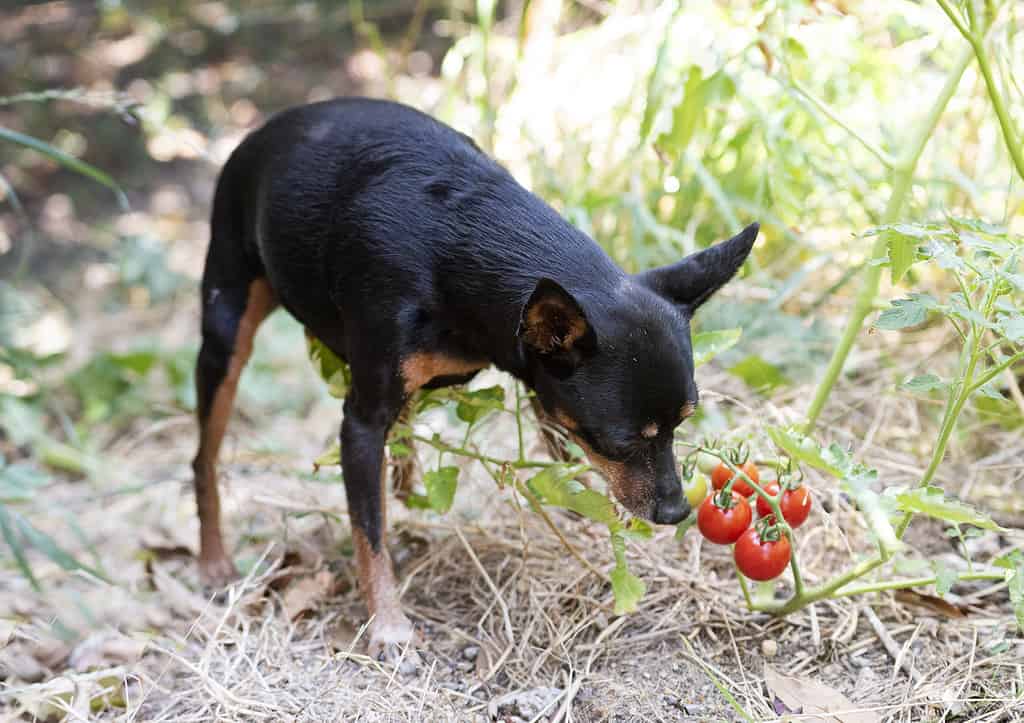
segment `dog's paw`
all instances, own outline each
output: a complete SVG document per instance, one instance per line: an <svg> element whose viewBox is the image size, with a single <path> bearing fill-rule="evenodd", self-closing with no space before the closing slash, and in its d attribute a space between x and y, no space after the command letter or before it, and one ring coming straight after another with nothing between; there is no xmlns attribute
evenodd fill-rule
<svg viewBox="0 0 1024 723"><path fill-rule="evenodd" d="M240 577L231 560L225 556L217 558L199 560L200 581L205 589L222 589Z"/></svg>
<svg viewBox="0 0 1024 723"><path fill-rule="evenodd" d="M418 671L422 661L414 646L421 642L411 623L404 616L400 619L391 621L375 621L371 623L368 650L369 656L375 660L397 666L401 675L412 675Z"/></svg>

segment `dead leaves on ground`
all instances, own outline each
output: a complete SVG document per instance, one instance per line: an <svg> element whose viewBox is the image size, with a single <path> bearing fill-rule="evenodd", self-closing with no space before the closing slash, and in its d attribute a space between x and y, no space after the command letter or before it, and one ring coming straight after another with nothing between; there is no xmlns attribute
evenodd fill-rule
<svg viewBox="0 0 1024 723"><path fill-rule="evenodd" d="M789 714L799 714L802 721L814 721L824 723L878 723L879 718L874 712L857 706L837 690L821 682L805 678L797 678L782 675L770 666L765 665L764 672L765 681L772 699L772 706L776 713L782 716Z"/></svg>

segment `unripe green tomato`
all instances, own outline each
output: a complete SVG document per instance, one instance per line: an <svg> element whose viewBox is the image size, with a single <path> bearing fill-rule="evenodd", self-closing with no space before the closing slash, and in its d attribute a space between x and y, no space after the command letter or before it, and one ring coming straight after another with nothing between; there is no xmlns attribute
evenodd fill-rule
<svg viewBox="0 0 1024 723"><path fill-rule="evenodd" d="M719 458L716 457L705 452L700 452L697 456L697 468L705 474L710 474L713 470L720 462Z"/></svg>
<svg viewBox="0 0 1024 723"><path fill-rule="evenodd" d="M708 491L708 480L705 474L699 471L695 471L692 477L688 480L683 480L684 493L691 508L696 509L703 502L707 495Z"/></svg>

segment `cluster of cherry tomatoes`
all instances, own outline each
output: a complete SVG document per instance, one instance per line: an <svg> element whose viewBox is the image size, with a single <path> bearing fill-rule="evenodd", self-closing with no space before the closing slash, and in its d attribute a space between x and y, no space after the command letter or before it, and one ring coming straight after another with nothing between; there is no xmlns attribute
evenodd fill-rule
<svg viewBox="0 0 1024 723"><path fill-rule="evenodd" d="M685 492L691 507L697 508L697 527L709 542L733 546L734 559L741 573L751 579L761 581L777 578L790 562L792 552L787 528L777 524L770 503L758 494L755 505L758 515L757 523L752 526L753 512L749 498L756 492L747 479L760 486L760 475L756 466L740 449L730 455L731 467L722 460L710 472L713 491L708 495L707 482L691 463L684 464ZM811 492L788 470L779 473L779 481L772 481L762 486L763 491L776 499L783 517L789 528L797 528L805 522L811 509ZM740 470L747 477L734 473L733 468Z"/></svg>

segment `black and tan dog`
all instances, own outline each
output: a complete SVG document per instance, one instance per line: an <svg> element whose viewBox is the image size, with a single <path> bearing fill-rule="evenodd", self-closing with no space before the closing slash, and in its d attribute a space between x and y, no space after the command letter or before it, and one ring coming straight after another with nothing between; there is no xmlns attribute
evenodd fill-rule
<svg viewBox="0 0 1024 723"><path fill-rule="evenodd" d="M205 583L222 584L236 574L223 544L215 464L239 379L260 322L279 304L350 365L352 380L341 425L342 466L363 594L370 610L370 653L392 656L414 633L400 606L385 540L385 445L389 430L416 389L462 383L490 364L509 372L533 389L546 417L564 428L607 478L617 499L634 514L664 525L677 523L688 514L672 449L673 431L697 406L689 322L695 310L738 271L759 233L756 223L731 239L667 267L632 276L621 271L596 243L523 187L467 137L410 107L378 100L344 99L299 107L280 113L244 140L222 170L214 201L211 239L202 282L202 344L197 363L199 449L193 465L200 523L200 570Z"/></svg>

